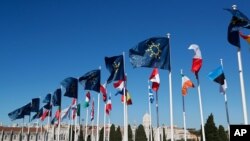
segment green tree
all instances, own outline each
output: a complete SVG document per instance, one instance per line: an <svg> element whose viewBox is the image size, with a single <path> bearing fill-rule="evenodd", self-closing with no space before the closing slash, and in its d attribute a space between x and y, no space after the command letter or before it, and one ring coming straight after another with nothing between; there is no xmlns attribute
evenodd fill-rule
<svg viewBox="0 0 250 141"><path fill-rule="evenodd" d="M128 141L133 141L133 135L132 130L130 124L128 126Z"/></svg>
<svg viewBox="0 0 250 141"><path fill-rule="evenodd" d="M214 118L212 113L211 113L208 118L204 128L205 128L205 131L206 141L219 141L219 138L217 128L214 122Z"/></svg>
<svg viewBox="0 0 250 141"><path fill-rule="evenodd" d="M110 128L110 141L116 141L116 136L115 125L113 123Z"/></svg>
<svg viewBox="0 0 250 141"><path fill-rule="evenodd" d="M102 127L100 131L99 137L99 141L103 141L104 135L104 127Z"/></svg>
<svg viewBox="0 0 250 141"><path fill-rule="evenodd" d="M221 125L219 125L218 130L219 141L226 141L230 140L228 139L228 135L225 130L223 126Z"/></svg>
<svg viewBox="0 0 250 141"><path fill-rule="evenodd" d="M116 130L116 141L122 141L122 136L120 128L120 126L118 126L118 128Z"/></svg>
<svg viewBox="0 0 250 141"><path fill-rule="evenodd" d="M144 127L140 124L137 129L136 131L136 135L135 140L138 141L147 141L147 139Z"/></svg>
<svg viewBox="0 0 250 141"><path fill-rule="evenodd" d="M165 128L163 126L163 141L167 141L165 132Z"/></svg>

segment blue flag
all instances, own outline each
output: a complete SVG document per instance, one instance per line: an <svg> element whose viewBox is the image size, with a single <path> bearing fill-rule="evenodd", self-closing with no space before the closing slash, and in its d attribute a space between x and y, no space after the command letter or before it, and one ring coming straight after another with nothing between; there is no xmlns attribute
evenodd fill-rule
<svg viewBox="0 0 250 141"><path fill-rule="evenodd" d="M42 108L34 115L33 116L31 119L31 122L33 120L41 117L43 113L43 108Z"/></svg>
<svg viewBox="0 0 250 141"><path fill-rule="evenodd" d="M52 97L52 102L53 106L61 106L61 89L59 88L57 89L56 89Z"/></svg>
<svg viewBox="0 0 250 141"><path fill-rule="evenodd" d="M105 57L105 61L106 67L110 73L110 75L107 81L107 83L111 83L112 81L123 80L125 79L124 66L124 64L123 55L118 55L120 56Z"/></svg>
<svg viewBox="0 0 250 141"><path fill-rule="evenodd" d="M39 111L40 103L40 98L33 98L31 104L31 112L38 112Z"/></svg>
<svg viewBox="0 0 250 141"><path fill-rule="evenodd" d="M43 100L43 103L51 103L51 94L49 92Z"/></svg>
<svg viewBox="0 0 250 141"><path fill-rule="evenodd" d="M227 87L226 81L222 66L219 67L208 74L209 79L219 84L220 84L221 88L220 86L220 92L226 93L225 92L225 91Z"/></svg>
<svg viewBox="0 0 250 141"><path fill-rule="evenodd" d="M81 77L79 78L79 82L83 85L85 90L91 90L95 91L99 93L100 92L100 88L101 84L100 83L101 79L100 81L101 77L101 73L100 69L96 69L98 70L93 70L88 72Z"/></svg>
<svg viewBox="0 0 250 141"><path fill-rule="evenodd" d="M151 104L154 102L154 97L153 92L150 86L148 86L148 92L149 100Z"/></svg>
<svg viewBox="0 0 250 141"><path fill-rule="evenodd" d="M239 32L240 28L246 28L250 29L250 21L247 16L246 16L241 12L240 11L235 9L236 10L232 9L224 9L228 11L232 14L232 18L228 26L228 30L227 37L229 43L239 48L240 48L240 43Z"/></svg>
<svg viewBox="0 0 250 141"><path fill-rule="evenodd" d="M24 106L13 111L8 114L9 117L12 121L18 119L24 118L25 115L30 115L31 109L31 103L29 103Z"/></svg>
<svg viewBox="0 0 250 141"><path fill-rule="evenodd" d="M171 71L170 62L170 53L169 38L163 37L152 37L141 42L135 47L129 50L129 54L131 65L132 63L133 67L142 67L157 68Z"/></svg>
<svg viewBox="0 0 250 141"><path fill-rule="evenodd" d="M77 100L78 96L78 81L77 79L72 77L69 77L65 79L61 82L61 84L65 90L64 96L70 97L72 98L76 98Z"/></svg>

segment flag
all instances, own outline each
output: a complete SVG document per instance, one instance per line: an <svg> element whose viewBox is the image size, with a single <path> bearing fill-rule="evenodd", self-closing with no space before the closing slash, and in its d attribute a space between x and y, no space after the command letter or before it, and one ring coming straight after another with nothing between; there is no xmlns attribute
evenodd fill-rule
<svg viewBox="0 0 250 141"><path fill-rule="evenodd" d="M43 111L43 113L41 117L40 118L41 121L45 121L43 120L49 115L50 111L51 110L45 109L45 111Z"/></svg>
<svg viewBox="0 0 250 141"><path fill-rule="evenodd" d="M196 78L198 78L198 74L200 69L201 69L202 63L202 57L201 52L198 45L194 44L191 44L188 49L191 49L189 50L193 49L195 53L195 54L192 61L192 67L191 69L194 74L195 72Z"/></svg>
<svg viewBox="0 0 250 141"><path fill-rule="evenodd" d="M94 119L94 101L92 101L91 116L91 121L95 120Z"/></svg>
<svg viewBox="0 0 250 141"><path fill-rule="evenodd" d="M112 107L111 96L109 96L105 109L107 115L110 115L110 113L112 109Z"/></svg>
<svg viewBox="0 0 250 141"><path fill-rule="evenodd" d="M118 91L122 91L125 86L125 80L118 80L118 81L113 83L114 89L115 87Z"/></svg>
<svg viewBox="0 0 250 141"><path fill-rule="evenodd" d="M158 68L154 68L151 74L149 79L152 83L152 88L154 91L158 91L160 83L160 79L159 75Z"/></svg>
<svg viewBox="0 0 250 141"><path fill-rule="evenodd" d="M8 114L9 117L12 121L18 119L24 118L25 115L30 115L31 109L31 103L29 103L13 111Z"/></svg>
<svg viewBox="0 0 250 141"><path fill-rule="evenodd" d="M52 107L53 106L49 103L46 104L42 107L48 110L50 110Z"/></svg>
<svg viewBox="0 0 250 141"><path fill-rule="evenodd" d="M61 120L65 119L69 114L70 108L70 106L66 108L61 111Z"/></svg>
<svg viewBox="0 0 250 141"><path fill-rule="evenodd" d="M127 98L126 104L128 105L132 105L132 99L129 92L128 91L127 89L126 91L126 100ZM122 95L122 97L121 101L124 102L124 95Z"/></svg>
<svg viewBox="0 0 250 141"><path fill-rule="evenodd" d="M110 73L110 75L107 81L108 84L112 82L111 81L123 80L125 78L124 65L123 55L118 55L120 56L105 57L105 61L106 67Z"/></svg>
<svg viewBox="0 0 250 141"><path fill-rule="evenodd" d="M220 91L221 93L225 93L227 86L226 80L225 77L222 66L219 67L208 74L209 79L219 84L220 84Z"/></svg>
<svg viewBox="0 0 250 141"><path fill-rule="evenodd" d="M61 106L61 89L59 88L57 89L56 89L52 97L52 102L53 106Z"/></svg>
<svg viewBox="0 0 250 141"><path fill-rule="evenodd" d="M34 115L33 116L31 119L31 122L33 120L41 117L43 113L43 108L40 108L38 112Z"/></svg>
<svg viewBox="0 0 250 141"><path fill-rule="evenodd" d="M250 35L245 35L241 32L239 32L240 36L247 41L248 44L250 44Z"/></svg>
<svg viewBox="0 0 250 141"><path fill-rule="evenodd" d="M83 85L85 90L91 90L95 91L99 93L100 91L100 85L101 73L100 69L96 69L98 70L93 70L88 72L81 77L79 78L79 82Z"/></svg>
<svg viewBox="0 0 250 141"><path fill-rule="evenodd" d="M72 102L71 107L73 114L72 115L72 119L75 119L77 110L77 99L73 98Z"/></svg>
<svg viewBox="0 0 250 141"><path fill-rule="evenodd" d="M80 116L81 105L80 102L77 106L77 116Z"/></svg>
<svg viewBox="0 0 250 141"><path fill-rule="evenodd" d="M193 88L194 88L194 84L193 83L187 76L183 75L182 76L182 94L184 97L187 93L187 89L192 87Z"/></svg>
<svg viewBox="0 0 250 141"><path fill-rule="evenodd" d="M40 103L40 98L33 98L31 104L31 112L38 112L39 111Z"/></svg>
<svg viewBox="0 0 250 141"><path fill-rule="evenodd" d="M86 94L84 106L85 108L89 107L89 103L91 98L90 96L90 92L88 91Z"/></svg>
<svg viewBox="0 0 250 141"><path fill-rule="evenodd" d="M106 83L102 84L104 85L100 85L100 92L102 93L103 97L103 101L106 102L107 100L107 94Z"/></svg>
<svg viewBox="0 0 250 141"><path fill-rule="evenodd" d="M65 96L72 98L78 98L78 81L77 79L72 77L67 77L69 78L65 78L62 82L61 80L61 84L65 90L64 95Z"/></svg>
<svg viewBox="0 0 250 141"><path fill-rule="evenodd" d="M150 103L152 104L154 100L154 97L153 92L150 86L148 86L148 94Z"/></svg>
<svg viewBox="0 0 250 141"><path fill-rule="evenodd" d="M43 100L43 103L50 103L51 101L51 94L49 92Z"/></svg>
<svg viewBox="0 0 250 141"><path fill-rule="evenodd" d="M232 18L228 26L228 30L227 37L229 43L239 48L240 48L240 44L239 33L240 28L246 28L250 29L250 22L247 16L246 17L243 13L236 9L224 9L228 11L232 14Z"/></svg>
<svg viewBox="0 0 250 141"><path fill-rule="evenodd" d="M135 67L143 67L158 68L171 71L170 62L170 51L169 38L163 37L153 37L151 38L150 38L138 43L137 46L129 50L129 53L130 61L134 68Z"/></svg>

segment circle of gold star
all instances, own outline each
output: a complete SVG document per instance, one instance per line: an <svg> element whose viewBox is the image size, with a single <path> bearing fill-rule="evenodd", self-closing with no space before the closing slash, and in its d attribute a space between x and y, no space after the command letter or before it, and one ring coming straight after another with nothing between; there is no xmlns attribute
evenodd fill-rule
<svg viewBox="0 0 250 141"><path fill-rule="evenodd" d="M160 59L161 51L160 47L160 43L157 44L153 43L149 45L148 44L149 48L145 51L148 52L150 57L152 58L153 57L157 59Z"/></svg>

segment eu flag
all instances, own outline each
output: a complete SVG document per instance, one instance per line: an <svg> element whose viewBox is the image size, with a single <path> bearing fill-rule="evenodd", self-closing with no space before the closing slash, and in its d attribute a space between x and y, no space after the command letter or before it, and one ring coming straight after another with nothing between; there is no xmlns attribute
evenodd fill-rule
<svg viewBox="0 0 250 141"><path fill-rule="evenodd" d="M12 121L18 119L24 118L25 115L30 115L31 109L31 103L29 103L25 105L9 113L8 115Z"/></svg>
<svg viewBox="0 0 250 141"><path fill-rule="evenodd" d="M53 106L61 106L61 89L59 88L57 89L56 89L52 97L52 102Z"/></svg>
<svg viewBox="0 0 250 141"><path fill-rule="evenodd" d="M34 98L32 99L31 108L31 112L38 112L39 111L40 103L40 98Z"/></svg>
<svg viewBox="0 0 250 141"><path fill-rule="evenodd" d="M99 93L100 91L100 85L101 73L100 69L96 69L98 70L93 70L88 72L81 77L79 78L79 82L83 85L85 90L91 90L95 91Z"/></svg>
<svg viewBox="0 0 250 141"><path fill-rule="evenodd" d="M135 67L143 67L156 68L168 70L170 71L171 67L170 66L170 53L169 38L165 37L154 37L150 38L138 43L137 46L129 50L129 53L130 61L134 68Z"/></svg>
<svg viewBox="0 0 250 141"><path fill-rule="evenodd" d="M233 9L224 9L228 11L232 14L232 18L228 26L228 30L227 37L229 43L239 48L240 48L240 43L239 32L240 28L245 28L250 29L250 21L247 16L246 16L241 12L239 10Z"/></svg>
<svg viewBox="0 0 250 141"><path fill-rule="evenodd" d="M78 81L77 79L72 77L67 77L69 78L65 78L61 83L61 84L65 90L64 96L70 97L72 98L76 98L77 100L78 96Z"/></svg>
<svg viewBox="0 0 250 141"><path fill-rule="evenodd" d="M124 80L125 78L124 68L124 64L123 55L118 55L120 56L105 57L105 61L106 67L110 73L110 75L107 81L107 83L111 83L113 81L120 80Z"/></svg>

